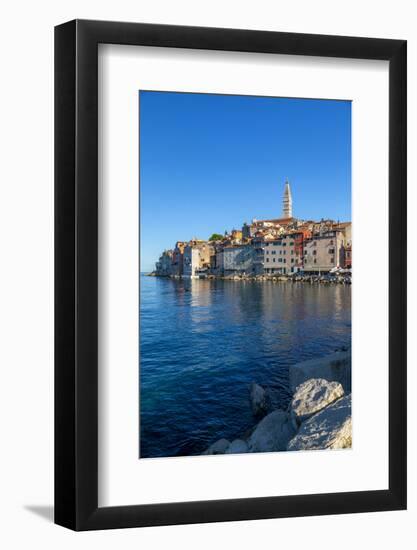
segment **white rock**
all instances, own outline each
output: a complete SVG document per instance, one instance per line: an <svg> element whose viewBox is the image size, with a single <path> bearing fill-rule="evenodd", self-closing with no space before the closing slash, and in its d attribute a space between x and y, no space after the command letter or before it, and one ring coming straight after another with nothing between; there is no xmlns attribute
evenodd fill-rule
<svg viewBox="0 0 417 550"><path fill-rule="evenodd" d="M246 442L241 439L237 439L233 441L232 442L225 452L225 454L230 454L247 453L248 451L248 446Z"/></svg>
<svg viewBox="0 0 417 550"><path fill-rule="evenodd" d="M287 449L291 451L317 449L333 449L350 448L352 444L351 398L351 394L343 397L321 411L317 413L303 423L295 436L289 443Z"/></svg>
<svg viewBox="0 0 417 550"><path fill-rule="evenodd" d="M351 393L351 353L349 349L348 351L339 351L327 356L298 363L289 367L289 374L290 388L293 393L299 385L312 378L322 378L328 381L335 381L341 383L346 393Z"/></svg>
<svg viewBox="0 0 417 550"><path fill-rule="evenodd" d="M275 410L261 420L248 440L249 452L268 452L285 450L289 441L293 436L295 432L289 414L281 410Z"/></svg>
<svg viewBox="0 0 417 550"><path fill-rule="evenodd" d="M250 390L250 398L252 410L254 415L258 416L266 413L267 409L267 399L266 392L264 388L258 384L252 382Z"/></svg>
<svg viewBox="0 0 417 550"><path fill-rule="evenodd" d="M344 391L342 385L337 382L332 382L319 378L315 378L307 381L298 386L292 400L290 407L292 417L296 422L297 426L313 415L329 405L344 395Z"/></svg>
<svg viewBox="0 0 417 550"><path fill-rule="evenodd" d="M203 454L207 455L224 454L228 448L230 444L230 443L227 439L223 438L210 445L210 446Z"/></svg>

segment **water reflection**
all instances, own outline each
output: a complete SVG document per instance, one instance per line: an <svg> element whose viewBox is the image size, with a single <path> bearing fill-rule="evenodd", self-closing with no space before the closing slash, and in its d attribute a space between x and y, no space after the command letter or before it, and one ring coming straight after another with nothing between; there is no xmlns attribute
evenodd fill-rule
<svg viewBox="0 0 417 550"><path fill-rule="evenodd" d="M141 395L140 400L141 456L171 456L181 454L198 454L212 441L221 437L233 437L253 424L248 397L248 386L252 380L277 387L283 408L288 402L288 366L298 361L322 355L350 342L350 287L265 282L261 283L213 280L176 280L141 277L140 368Z"/></svg>

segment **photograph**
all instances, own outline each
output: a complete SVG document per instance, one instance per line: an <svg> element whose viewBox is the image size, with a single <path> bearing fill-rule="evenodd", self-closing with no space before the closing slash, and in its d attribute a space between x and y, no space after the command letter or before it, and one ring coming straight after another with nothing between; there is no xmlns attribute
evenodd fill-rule
<svg viewBox="0 0 417 550"><path fill-rule="evenodd" d="M351 201L351 101L251 96L140 90L139 95L140 286L139 337L139 458L346 449L352 448L351 341L352 230Z"/></svg>

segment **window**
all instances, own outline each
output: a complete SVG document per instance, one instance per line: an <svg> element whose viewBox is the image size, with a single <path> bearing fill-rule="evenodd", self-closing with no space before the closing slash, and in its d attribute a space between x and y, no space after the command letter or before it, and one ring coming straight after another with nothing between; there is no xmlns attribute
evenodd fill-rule
<svg viewBox="0 0 417 550"><path fill-rule="evenodd" d="M291 263L294 263L294 258L292 258L291 261Z"/></svg>
<svg viewBox="0 0 417 550"><path fill-rule="evenodd" d="M315 260L314 258L314 264L318 263L317 262L316 258Z"/></svg>
<svg viewBox="0 0 417 550"><path fill-rule="evenodd" d="M292 240L289 244L290 246L294 246L294 242Z"/></svg>
<svg viewBox="0 0 417 550"><path fill-rule="evenodd" d="M330 261L333 265L334 261L334 257L331 257L330 260Z"/></svg>
<svg viewBox="0 0 417 550"><path fill-rule="evenodd" d="M329 248L328 252L330 253L328 254L334 254L335 250L334 248Z"/></svg>
<svg viewBox="0 0 417 550"><path fill-rule="evenodd" d="M294 253L294 250L291 250L291 255L295 254Z"/></svg>
<svg viewBox="0 0 417 550"><path fill-rule="evenodd" d="M276 259L274 257L273 260L274 264L276 261Z"/></svg>
<svg viewBox="0 0 417 550"><path fill-rule="evenodd" d="M269 262L269 258L266 258L266 262Z"/></svg>
<svg viewBox="0 0 417 550"><path fill-rule="evenodd" d="M332 245L334 244L334 241L332 240L331 239L329 244Z"/></svg>
<svg viewBox="0 0 417 550"><path fill-rule="evenodd" d="M317 251L315 250L314 249L312 253L314 257L315 256L317 255Z"/></svg>
<svg viewBox="0 0 417 550"><path fill-rule="evenodd" d="M272 251L271 254L274 255L276 254L276 251Z"/></svg>

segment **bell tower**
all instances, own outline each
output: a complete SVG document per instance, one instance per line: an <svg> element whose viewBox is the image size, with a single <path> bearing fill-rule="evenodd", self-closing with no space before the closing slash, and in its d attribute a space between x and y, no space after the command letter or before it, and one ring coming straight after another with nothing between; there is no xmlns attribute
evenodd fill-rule
<svg viewBox="0 0 417 550"><path fill-rule="evenodd" d="M283 198L283 213L282 217L285 218L292 218L292 197L291 192L290 185L287 178L285 185L285 186Z"/></svg>

